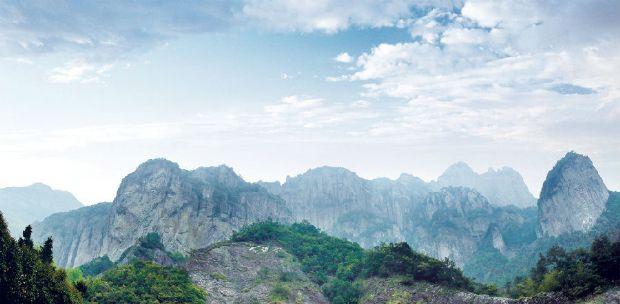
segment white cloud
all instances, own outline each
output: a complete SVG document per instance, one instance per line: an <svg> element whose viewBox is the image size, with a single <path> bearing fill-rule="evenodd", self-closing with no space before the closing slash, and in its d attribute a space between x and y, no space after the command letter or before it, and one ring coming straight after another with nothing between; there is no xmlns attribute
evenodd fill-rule
<svg viewBox="0 0 620 304"><path fill-rule="evenodd" d="M412 13L410 9L415 1L405 0L370 0L356 1L353 5L350 1L338 0L291 1L285 0L268 1L264 0L247 0L242 7L244 16L263 26L279 30L312 32L317 31L329 33L333 33L347 29L352 26L369 27L376 27L395 26L400 19L409 17Z"/></svg>
<svg viewBox="0 0 620 304"><path fill-rule="evenodd" d="M336 56L334 59L336 62L345 63L349 63L353 62L354 58L347 53L348 52L343 52Z"/></svg>
<svg viewBox="0 0 620 304"><path fill-rule="evenodd" d="M90 63L84 59L77 59L66 63L62 67L57 67L51 70L48 77L49 81L53 83L61 83L65 84L72 83L99 83L105 78L109 76L109 72L115 67L115 63L96 64Z"/></svg>
<svg viewBox="0 0 620 304"><path fill-rule="evenodd" d="M608 128L620 129L620 76L615 71L620 70L620 45L618 21L610 16L619 12L620 5L606 1L588 1L564 2L551 6L547 2L527 1L475 1L466 1L461 14L448 10L434 9L425 16L407 24L415 41L378 45L357 58L357 70L349 75L333 76L334 79L349 79L362 82L366 96L382 99L386 97L397 98L406 103L390 118L379 121L368 131L371 135L411 141L430 140L441 138L474 138L504 142L525 142L551 149L576 149L587 146L589 150L608 151L610 142L617 146L620 142L609 137ZM585 126L577 132L567 126L571 124Z"/></svg>
<svg viewBox="0 0 620 304"><path fill-rule="evenodd" d="M28 58L24 57L5 57L4 60L9 62L13 62L18 64L29 65L33 65L34 63L34 61Z"/></svg>
<svg viewBox="0 0 620 304"><path fill-rule="evenodd" d="M234 20L233 12L238 3L234 1L209 1L170 2L134 1L110 1L85 3L78 1L71 1L59 3L51 1L0 1L0 53L28 55L42 53L71 51L92 54L101 57L117 58L125 56L130 52L152 47L180 34L213 31L229 27Z"/></svg>

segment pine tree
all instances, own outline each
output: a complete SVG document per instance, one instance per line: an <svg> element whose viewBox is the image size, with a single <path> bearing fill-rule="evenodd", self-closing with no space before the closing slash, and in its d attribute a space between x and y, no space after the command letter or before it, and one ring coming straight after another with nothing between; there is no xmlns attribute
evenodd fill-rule
<svg viewBox="0 0 620 304"><path fill-rule="evenodd" d="M22 234L22 238L19 239L18 244L21 248L21 246L26 246L29 248L33 248L33 242L31 238L32 234L32 228L29 224L25 229Z"/></svg>
<svg viewBox="0 0 620 304"><path fill-rule="evenodd" d="M41 250L41 259L44 263L51 264L53 259L53 242L51 237L47 237L49 238L45 241L44 245Z"/></svg>
<svg viewBox="0 0 620 304"><path fill-rule="evenodd" d="M18 291L17 284L17 278L19 277L17 273L17 257L15 256L16 250L16 245L14 240L10 235L7 225L0 211L0 303L12 303L11 300Z"/></svg>

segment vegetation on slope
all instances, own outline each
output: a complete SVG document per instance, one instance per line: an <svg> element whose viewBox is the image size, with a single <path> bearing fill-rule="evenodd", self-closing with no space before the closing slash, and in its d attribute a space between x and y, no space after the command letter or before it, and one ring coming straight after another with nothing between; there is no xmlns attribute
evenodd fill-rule
<svg viewBox="0 0 620 304"><path fill-rule="evenodd" d="M89 278L84 282L87 287L84 299L88 303L204 303L207 295L201 290L192 284L187 272L179 268L161 266L149 261L135 260L129 264L117 266L103 273L100 277Z"/></svg>
<svg viewBox="0 0 620 304"><path fill-rule="evenodd" d="M480 247L469 261L464 265L463 270L466 275L482 282L491 283L501 286L512 282L515 277L525 277L529 275L529 269L534 267L539 255L545 253L556 245L568 250L574 250L579 248L588 247L599 235L607 235L613 238L620 238L620 192L611 192L605 210L598 219L596 225L588 232L574 232L561 235L557 237L541 237L531 241L531 234L537 224L536 215L532 214L523 217L529 220L519 228L507 235L506 230L501 231L507 246L512 246L512 251L518 253L513 257L507 258L489 244ZM523 212L531 213L531 211L524 208Z"/></svg>
<svg viewBox="0 0 620 304"><path fill-rule="evenodd" d="M537 264L531 271L528 278L518 277L511 283L507 285L507 292L514 297L532 296L539 293L548 292L561 292L573 299L580 298L605 289L620 283L620 242L611 242L605 235L595 239L589 249L579 249L568 251L558 246L554 246L544 255L540 255Z"/></svg>
<svg viewBox="0 0 620 304"><path fill-rule="evenodd" d="M235 233L231 241L239 241L259 243L275 243L282 247L297 258L302 266L302 270L309 274L310 278L318 284L322 286L324 294L334 303L356 303L362 294L356 282L369 277L381 277L402 276L406 277L411 281L425 281L465 290L474 291L491 290L473 282L464 276L460 270L450 260L441 261L413 251L407 243L385 244L366 251L355 243L329 236L307 222L288 225L284 225L268 221L250 225Z"/></svg>
<svg viewBox="0 0 620 304"><path fill-rule="evenodd" d="M136 245L125 251L119 261L125 261L129 263L114 263L106 256L95 259L90 262L79 267L68 271L72 279L78 278L78 284L85 286L84 301L88 303L204 303L207 295L192 283L187 272L181 268L161 265L157 264L155 252L159 252L166 255L169 261L174 255L165 251L160 236L156 233L150 233L140 238ZM83 274L87 279L80 279Z"/></svg>
<svg viewBox="0 0 620 304"><path fill-rule="evenodd" d="M21 238L17 242L12 238L3 217L0 212L0 303L82 303L82 298L77 288L68 280L64 271L55 267L52 262L52 255L53 243L51 239L47 240L42 248L35 247L31 238L32 230L30 226L26 227Z"/></svg>

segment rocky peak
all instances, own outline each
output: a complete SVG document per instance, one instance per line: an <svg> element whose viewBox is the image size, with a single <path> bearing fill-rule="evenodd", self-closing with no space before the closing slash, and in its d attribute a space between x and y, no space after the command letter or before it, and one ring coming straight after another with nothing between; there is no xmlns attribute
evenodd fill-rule
<svg viewBox="0 0 620 304"><path fill-rule="evenodd" d="M427 216L432 217L436 210L452 210L461 215L467 215L468 213L475 212L478 210L484 210L485 213L492 214L492 207L488 200L478 192L473 189L465 187L446 187L437 192L430 193L423 204L427 207Z"/></svg>
<svg viewBox="0 0 620 304"><path fill-rule="evenodd" d="M163 172L173 172L181 170L178 164L169 160L161 158L151 159L139 165L137 169L127 177L133 176L137 176L141 177L149 175L157 174Z"/></svg>
<svg viewBox="0 0 620 304"><path fill-rule="evenodd" d="M298 182L308 182L312 181L322 183L330 183L338 181L342 182L345 181L361 181L362 179L355 173L347 169L340 167L323 166L317 168L311 169L302 174L295 177L287 177L286 183L292 184Z"/></svg>
<svg viewBox="0 0 620 304"><path fill-rule="evenodd" d="M243 181L231 168L224 166L202 168L192 171L183 170L175 163L162 159L154 159L143 163L132 173L123 179L113 203L103 213L97 213L87 221L67 221L73 214L61 215L42 224L42 230L37 241L51 235L55 241L56 262L62 267L73 267L89 261L98 256L108 255L112 261L117 261L125 250L134 245L139 238L150 233L158 233L166 250L187 253L193 249L202 248L219 241L229 238L233 231L252 223L269 219L285 222L291 221L290 212L281 199L268 193L262 188ZM93 221L99 223L93 231L88 229ZM65 231L72 231L73 235L67 235Z"/></svg>
<svg viewBox="0 0 620 304"><path fill-rule="evenodd" d="M476 178L477 174L464 162L457 162L446 169L442 175L438 178L438 182L443 184L450 185L463 185L471 182L471 180Z"/></svg>
<svg viewBox="0 0 620 304"><path fill-rule="evenodd" d="M399 182L405 184L412 184L421 185L425 186L427 184L421 178L414 176L410 174L402 173L397 180Z"/></svg>
<svg viewBox="0 0 620 304"><path fill-rule="evenodd" d="M609 192L589 157L573 152L568 152L553 168L548 174L542 188L538 203L539 225L539 235L557 236L568 232L579 231L585 231L591 228L605 209L609 196Z"/></svg>
<svg viewBox="0 0 620 304"><path fill-rule="evenodd" d="M512 205L520 207L526 207L534 205L536 200L529 191L521 175L515 170L509 167L503 167L497 170L490 168L487 172L480 174L476 174L465 162L460 162L451 166L438 178L437 183L439 187L454 186L460 186L472 188L476 190L486 197L491 203L497 206L503 206Z"/></svg>
<svg viewBox="0 0 620 304"><path fill-rule="evenodd" d="M242 186L247 184L240 176L236 174L232 168L225 165L219 165L221 166L209 167L201 167L197 169L192 171L193 176L207 182L214 184L221 185L227 187L234 188Z"/></svg>

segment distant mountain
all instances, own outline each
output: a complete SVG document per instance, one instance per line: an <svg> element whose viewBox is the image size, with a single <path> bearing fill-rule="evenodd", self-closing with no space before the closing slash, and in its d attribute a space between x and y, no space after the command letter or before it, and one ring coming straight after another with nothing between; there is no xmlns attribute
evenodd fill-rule
<svg viewBox="0 0 620 304"><path fill-rule="evenodd" d="M41 220L53 213L66 211L82 207L82 205L70 192L55 190L48 186L43 184L38 183L25 187L10 187L0 189L0 209L8 223L12 236L19 236L26 226L36 221Z"/></svg>
<svg viewBox="0 0 620 304"><path fill-rule="evenodd" d="M269 193L260 186L243 181L232 169L224 166L201 168L191 171L180 169L176 163L161 159L154 159L146 162L138 167L136 171L124 178L112 203L82 208L76 211L58 214L49 217L34 227L34 239L40 242L50 235L54 238L55 259L57 264L64 267L78 266L100 256L107 255L114 261L118 260L126 249L134 245L139 238L153 232L158 233L166 249L173 252L177 251L186 253L194 249L203 248L215 242L227 239L236 230L247 224L269 218L285 222L291 221L290 213L280 198Z"/></svg>
<svg viewBox="0 0 620 304"><path fill-rule="evenodd" d="M554 236L577 231L586 231L593 227L599 217L605 211L607 202L609 198L609 192L589 157L573 152L569 152L560 160L556 164L548 174L542 188L538 204L540 227L539 233L544 236Z"/></svg>
<svg viewBox="0 0 620 304"><path fill-rule="evenodd" d="M525 184L521 175L516 171L509 167L504 167L498 170L490 169L486 172L481 174L476 174L465 162L459 162L447 168L445 172L439 177L436 183L439 187L454 186L458 186L467 187L475 189L486 197L493 205L502 206L513 205L519 207L527 207L535 205L536 200Z"/></svg>
<svg viewBox="0 0 620 304"><path fill-rule="evenodd" d="M382 241L401 241L405 239L403 232L408 221L407 217L408 213L415 203L421 201L431 190L429 186L420 179L407 175L403 175L397 180L382 179L368 180L362 178L347 169L334 167L320 167L306 172L295 177L288 177L284 185L270 184L262 184L273 193L277 194L285 200L296 221L306 220L331 234L354 240L366 247L370 247L378 244Z"/></svg>
<svg viewBox="0 0 620 304"><path fill-rule="evenodd" d="M333 235L357 242L367 248L386 242L406 241L418 250L438 258L450 258L460 266L464 265L478 248L486 241L484 237L495 232L497 246L503 246L502 250L508 255L515 241L509 238L509 245L504 245L500 230L519 229L525 223L530 223L517 208L498 207L493 205L482 195L474 189L462 187L447 187L435 190L433 186L416 177L404 174L395 180L384 178L367 180L344 168L328 167L320 167L306 172L295 177L289 177L284 184L261 184L283 198L296 221L306 220ZM529 240L536 237L533 227L528 236Z"/></svg>

